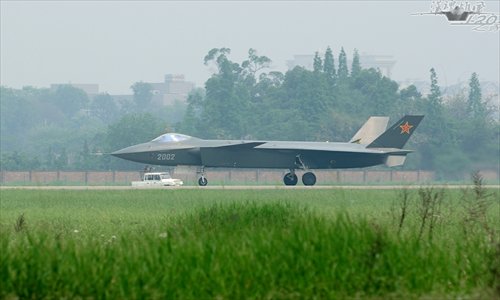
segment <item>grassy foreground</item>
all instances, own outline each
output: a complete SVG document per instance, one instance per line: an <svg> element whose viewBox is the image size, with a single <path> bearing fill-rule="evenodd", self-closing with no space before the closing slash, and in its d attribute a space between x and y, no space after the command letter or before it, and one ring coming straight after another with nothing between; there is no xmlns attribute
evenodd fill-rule
<svg viewBox="0 0 500 300"><path fill-rule="evenodd" d="M225 191L202 190L78 191L1 191L0 214L0 298L105 298L232 299L251 298L258 299L429 298L433 299L450 298L495 299L500 297L500 206L497 190L485 190L480 187L474 191L446 191L423 189L419 191L301 190Z"/></svg>

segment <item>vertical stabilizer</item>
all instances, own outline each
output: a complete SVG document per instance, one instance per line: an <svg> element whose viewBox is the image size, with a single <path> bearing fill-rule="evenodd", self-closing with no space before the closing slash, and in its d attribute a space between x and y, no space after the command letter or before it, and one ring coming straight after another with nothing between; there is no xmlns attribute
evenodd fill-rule
<svg viewBox="0 0 500 300"><path fill-rule="evenodd" d="M369 148L395 148L400 149L404 146L419 124L424 116L422 115L406 115L401 119L393 125L366 147Z"/></svg>
<svg viewBox="0 0 500 300"><path fill-rule="evenodd" d="M371 116L349 141L349 143L355 143L364 144L366 145L371 143L386 130L389 119L389 117Z"/></svg>

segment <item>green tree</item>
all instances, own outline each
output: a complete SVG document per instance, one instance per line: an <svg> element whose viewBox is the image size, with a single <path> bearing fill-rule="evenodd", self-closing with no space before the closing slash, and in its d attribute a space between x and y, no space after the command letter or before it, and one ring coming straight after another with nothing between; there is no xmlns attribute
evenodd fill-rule
<svg viewBox="0 0 500 300"><path fill-rule="evenodd" d="M2 151L0 161L0 169L3 171L26 171L40 169L41 163L38 157L33 155L28 154L21 152L15 151L7 153L3 152Z"/></svg>
<svg viewBox="0 0 500 300"><path fill-rule="evenodd" d="M55 91L50 96L53 103L69 118L73 117L76 113L85 108L87 108L89 101L87 94L82 90L74 87L69 84L65 84L63 85L59 85Z"/></svg>
<svg viewBox="0 0 500 300"><path fill-rule="evenodd" d="M402 101L406 103L406 102L410 101L411 102L416 102L422 99L422 94L417 90L416 86L412 84L407 87L400 90L400 97Z"/></svg>
<svg viewBox="0 0 500 300"><path fill-rule="evenodd" d="M237 73L238 75L241 70L238 64L232 62L228 59L228 55L232 52L229 48L212 48L204 58L204 64L207 65L211 62L215 64L218 70L217 74L232 74Z"/></svg>
<svg viewBox="0 0 500 300"><path fill-rule="evenodd" d="M324 72L326 75L330 83L332 84L335 82L336 74L334 62L334 57L331 49L328 45L326 52L325 51L324 64Z"/></svg>
<svg viewBox="0 0 500 300"><path fill-rule="evenodd" d="M66 170L68 167L69 160L68 159L68 155L65 147L64 147L62 148L61 148L59 153L56 156L54 162L54 166L56 170Z"/></svg>
<svg viewBox="0 0 500 300"><path fill-rule="evenodd" d="M136 82L130 87L133 91L133 100L135 104L137 110L142 111L143 111L147 110L150 106L152 101L153 95L152 93L153 89L152 85L148 83L142 82Z"/></svg>
<svg viewBox="0 0 500 300"><path fill-rule="evenodd" d="M350 113L363 113L367 116L372 115L391 115L398 107L397 103L400 97L398 93L398 89L399 87L397 83L384 76L378 71L374 69L370 69L366 70L363 70L355 77L350 80L350 85L348 88L348 94L350 99L343 103ZM358 98L354 97L353 93L358 93Z"/></svg>
<svg viewBox="0 0 500 300"><path fill-rule="evenodd" d="M294 119L298 120L293 124L306 127L296 132L304 132L303 138L310 140L316 136L319 131L319 120L323 118L328 104L328 94L329 90L326 82L326 78L320 74L312 72L300 67L296 67L286 73L282 88L281 96L276 104L280 108L285 110L296 111ZM310 134L306 134L309 130Z"/></svg>
<svg viewBox="0 0 500 300"><path fill-rule="evenodd" d="M102 93L104 94L99 94L94 97L91 104L91 113L105 123L109 123L115 120L119 113L118 107L112 96L107 93Z"/></svg>
<svg viewBox="0 0 500 300"><path fill-rule="evenodd" d="M479 118L483 119L486 118L486 108L482 101L481 89L478 77L474 71L471 76L469 83L469 91L467 104L467 108L469 115L473 118Z"/></svg>
<svg viewBox="0 0 500 300"><path fill-rule="evenodd" d="M410 113L416 114L420 114L424 113L420 108L422 101L422 94L418 90L415 85L409 85L408 87L404 88L399 91L399 95L400 101L393 112L398 115L402 115Z"/></svg>
<svg viewBox="0 0 500 300"><path fill-rule="evenodd" d="M0 123L1 149L3 152L18 151L26 147L24 137L28 134L29 130L35 126L39 118L39 112L37 103L30 96L31 93L24 90L18 90L4 87L0 87Z"/></svg>
<svg viewBox="0 0 500 300"><path fill-rule="evenodd" d="M188 105L183 119L179 125L179 131L189 135L198 136L202 135L203 127L201 117L203 109L205 95L205 91L202 89L196 89L190 93L187 100Z"/></svg>
<svg viewBox="0 0 500 300"><path fill-rule="evenodd" d="M447 136L445 132L446 124L445 116L443 111L442 98L440 88L438 84L438 78L434 68L430 68L430 80L431 84L430 89L430 93L423 104L424 104L423 110L427 116L425 124L429 126L429 133L432 137L432 139L436 145L442 144L443 140Z"/></svg>
<svg viewBox="0 0 500 300"><path fill-rule="evenodd" d="M436 110L440 110L441 109L442 101L442 97L439 85L438 84L438 78L436 72L434 68L430 68L430 79L431 83L430 92L431 92L429 96L428 95L428 100L432 108Z"/></svg>
<svg viewBox="0 0 500 300"><path fill-rule="evenodd" d="M351 77L355 77L359 75L361 71L361 68L359 54L357 49L354 49L351 71Z"/></svg>
<svg viewBox="0 0 500 300"><path fill-rule="evenodd" d="M322 71L323 70L323 66L322 59L320 57L318 52L316 52L314 57L313 66L313 71L316 73L318 73Z"/></svg>
<svg viewBox="0 0 500 300"><path fill-rule="evenodd" d="M431 84L430 93L422 102L421 109L426 116L425 120L419 129L420 133L425 136L419 148L419 153L421 160L421 168L428 169L439 170L441 175L445 176L452 171L448 163L448 159L444 156L449 156L462 157L463 155L459 153L451 153L454 151L458 151L459 147L456 143L456 138L452 129L452 125L444 110L440 88L438 84L438 78L434 68L430 68L430 80Z"/></svg>
<svg viewBox="0 0 500 300"><path fill-rule="evenodd" d="M242 62L242 74L235 83L235 97L239 99L239 101L243 102L242 110L240 111L241 123L240 137L246 137L251 136L251 132L255 125L256 116L261 116L263 107L263 99L267 94L273 83L271 80L276 79L277 71L270 75L263 71L269 67L272 61L268 57L257 55L257 51L254 49L249 49L248 55L248 59Z"/></svg>
<svg viewBox="0 0 500 300"><path fill-rule="evenodd" d="M255 83L256 79L257 73L262 70L269 67L272 61L268 57L264 56L259 56L257 55L257 51L254 49L250 48L248 52L248 59L242 62L243 73L246 77L250 76L253 80Z"/></svg>
<svg viewBox="0 0 500 300"><path fill-rule="evenodd" d="M123 116L123 117L108 126L106 139L108 147L108 150L114 150L126 147L135 144L146 142L160 135L165 127L165 124L160 122L159 120L155 118L149 113L137 113Z"/></svg>
<svg viewBox="0 0 500 300"><path fill-rule="evenodd" d="M347 57L343 47L342 46L339 56L338 76L338 78L339 80L344 81L348 78L348 74Z"/></svg>
<svg viewBox="0 0 500 300"><path fill-rule="evenodd" d="M80 170L97 170L101 168L102 162L104 158L102 155L98 155L99 152L95 149L91 152L90 146L86 138L82 146L81 151L77 154L75 158L75 162L72 164L72 168Z"/></svg>
<svg viewBox="0 0 500 300"><path fill-rule="evenodd" d="M202 121L205 126L205 137L232 138L239 138L245 135L245 122L244 113L247 109L250 99L251 92L240 84L242 69L240 65L229 60L230 49L226 48L215 49L209 51L204 60L206 66L211 63L217 67L218 72L212 75L205 84L206 94L202 116Z"/></svg>
<svg viewBox="0 0 500 300"><path fill-rule="evenodd" d="M440 88L438 84L438 78L434 68L430 68L430 78L431 84L430 89L430 93L427 97L427 100L425 110L428 117L425 123L429 124L433 132L432 136L435 143L440 144L448 137L444 131L446 127L445 125L446 121L443 109L442 97Z"/></svg>
<svg viewBox="0 0 500 300"><path fill-rule="evenodd" d="M498 143L498 131L494 132L498 127L498 121L495 127L495 122L487 115L489 114L487 106L482 100L482 94L480 84L478 79L478 75L474 72L471 76L469 83L469 91L466 103L466 113L467 117L460 120L462 141L462 147L471 159L473 162L486 161L485 157L489 157L491 162L495 161L494 157L496 156L498 162L498 148L495 152L495 147L491 144Z"/></svg>

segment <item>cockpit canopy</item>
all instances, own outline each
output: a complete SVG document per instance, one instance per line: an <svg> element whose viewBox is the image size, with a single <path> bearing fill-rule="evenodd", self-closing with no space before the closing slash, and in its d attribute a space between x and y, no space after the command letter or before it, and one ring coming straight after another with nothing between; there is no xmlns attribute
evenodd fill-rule
<svg viewBox="0 0 500 300"><path fill-rule="evenodd" d="M158 142L162 143L171 142L178 142L186 140L191 138L191 137L186 135L174 133L166 133L168 134L164 134L152 140L152 142Z"/></svg>

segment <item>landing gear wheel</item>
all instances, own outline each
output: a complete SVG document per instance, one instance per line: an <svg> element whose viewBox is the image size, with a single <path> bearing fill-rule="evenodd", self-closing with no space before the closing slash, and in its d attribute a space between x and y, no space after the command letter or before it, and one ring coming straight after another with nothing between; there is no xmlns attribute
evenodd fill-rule
<svg viewBox="0 0 500 300"><path fill-rule="evenodd" d="M313 186L316 182L316 177L314 173L310 172L307 172L303 174L302 179L303 184L307 186Z"/></svg>
<svg viewBox="0 0 500 300"><path fill-rule="evenodd" d="M298 180L298 178L296 174L292 173L286 173L283 179L285 185L290 186L295 186L297 184Z"/></svg>
<svg viewBox="0 0 500 300"><path fill-rule="evenodd" d="M204 177L200 177L198 181L199 186L206 186L208 184L208 180Z"/></svg>

